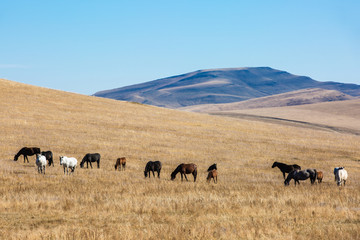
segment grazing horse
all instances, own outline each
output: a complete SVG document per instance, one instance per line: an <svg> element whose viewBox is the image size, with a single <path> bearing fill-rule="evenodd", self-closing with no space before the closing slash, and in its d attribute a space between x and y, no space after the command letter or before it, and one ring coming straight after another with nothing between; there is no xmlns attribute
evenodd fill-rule
<svg viewBox="0 0 360 240"><path fill-rule="evenodd" d="M154 177L155 177L154 171L155 173L155 170L158 174L158 178L160 178L160 174L162 166L162 163L159 161L150 161L148 162L147 163L145 167L144 173L145 179L148 175L150 179L150 175L151 177L150 171L152 172Z"/></svg>
<svg viewBox="0 0 360 240"><path fill-rule="evenodd" d="M171 174L171 180L174 180L176 177L177 173L181 172L181 179L183 182L183 177L184 175L187 182L188 180L185 174L192 174L194 178L194 182L196 181L197 173L197 165L192 163L188 164L185 164L183 163L179 165L178 166Z"/></svg>
<svg viewBox="0 0 360 240"><path fill-rule="evenodd" d="M50 167L52 163L53 167L54 167L53 157L53 153L50 151L43 151L40 153L46 157L46 160L48 160L48 164Z"/></svg>
<svg viewBox="0 0 360 240"><path fill-rule="evenodd" d="M38 168L38 173L40 173L44 172L45 175L46 160L46 157L45 156L40 154L36 154L36 164Z"/></svg>
<svg viewBox="0 0 360 240"><path fill-rule="evenodd" d="M66 171L67 176L69 173L69 167L71 170L70 174L74 172L75 168L77 165L77 159L73 157L60 156L60 165L63 165L64 171L64 175L65 173L65 169Z"/></svg>
<svg viewBox="0 0 360 240"><path fill-rule="evenodd" d="M213 170L217 170L217 164L215 163L209 167L207 171L208 172L209 172Z"/></svg>
<svg viewBox="0 0 360 240"><path fill-rule="evenodd" d="M125 170L126 164L126 158L124 157L120 157L122 158L117 158L116 163L114 167L115 167L115 170L119 169L121 172L121 170Z"/></svg>
<svg viewBox="0 0 360 240"><path fill-rule="evenodd" d="M321 183L323 178L323 172L321 171L317 171L317 177L318 183Z"/></svg>
<svg viewBox="0 0 360 240"><path fill-rule="evenodd" d="M315 169L307 169L305 170L295 170L289 173L285 181L284 182L285 185L289 185L291 179L294 179L295 183L295 187L296 185L296 183L300 184L299 180L307 180L309 177L312 185L314 183L316 178L317 172Z"/></svg>
<svg viewBox="0 0 360 240"><path fill-rule="evenodd" d="M272 166L272 168L277 167L278 167L283 174L284 180L285 178L285 173L289 173L295 170L301 170L301 167L298 165L297 164L289 165L282 163L278 162L274 162Z"/></svg>
<svg viewBox="0 0 360 240"><path fill-rule="evenodd" d="M91 161L92 162L97 162L97 167L100 168L100 161L101 155L98 153L87 153L82 160L80 164L80 166L82 169L85 162L87 163L87 169L90 162L91 169L92 167Z"/></svg>
<svg viewBox="0 0 360 240"><path fill-rule="evenodd" d="M344 168L345 167L339 167L341 168L336 168L334 169L335 177L336 181L338 186L341 186L343 181L344 185L345 186L346 181L348 177L348 173L347 172Z"/></svg>
<svg viewBox="0 0 360 240"><path fill-rule="evenodd" d="M23 155L24 159L24 164L25 162L25 158L29 164L29 162L28 157L26 156L31 156L36 154L40 154L40 148L34 147L29 148L27 147L23 147L14 157L14 161L17 161L20 155Z"/></svg>
<svg viewBox="0 0 360 240"><path fill-rule="evenodd" d="M211 180L211 177L214 181L214 183L217 183L217 178L218 174L216 169L214 169L208 172L207 180L209 184Z"/></svg>

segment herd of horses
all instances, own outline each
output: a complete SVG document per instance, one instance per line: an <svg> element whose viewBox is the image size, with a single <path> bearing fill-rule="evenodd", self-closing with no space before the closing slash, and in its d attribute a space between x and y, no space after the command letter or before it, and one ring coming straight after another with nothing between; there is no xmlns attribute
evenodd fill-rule
<svg viewBox="0 0 360 240"><path fill-rule="evenodd" d="M323 172L319 171L315 169L309 168L305 170L301 170L301 168L299 165L295 164L290 165L278 162L274 162L272 166L272 168L278 167L282 173L285 180L284 183L286 186L289 185L291 180L293 179L296 187L296 184L300 184L299 180L305 181L304 180L310 179L311 184L314 184L318 179L318 183L321 183L323 179ZM338 186L344 185L344 187L348 177L347 171L343 168L345 167L335 167L334 170L335 181L336 181ZM285 179L285 173L288 173L288 175Z"/></svg>
<svg viewBox="0 0 360 240"><path fill-rule="evenodd" d="M321 184L323 177L323 172L310 168L302 171L300 166L296 164L289 165L284 163L274 162L272 168L278 167L283 175L285 185L289 185L292 178L296 184L300 184L299 180L303 181L309 179L312 185L317 181ZM46 160L49 166L54 165L53 159L53 155L51 151L45 151L41 152L40 148L34 147L29 148L24 146L14 157L14 161L18 160L19 156L23 155L25 164L25 159L29 164L28 156L36 155L36 163L39 173L45 173ZM181 181L184 177L188 182L187 174L192 174L195 182L197 177L197 165L193 163L186 164L184 163L180 163L171 174L171 180L175 179L177 174L181 173ZM154 178L157 171L157 177L160 178L160 174L162 167L162 163L159 161L148 161L145 167L144 174L145 178L152 176L150 173L151 171ZM77 165L77 159L72 157L60 156L60 163L64 168L64 173L69 174L69 168L70 170L70 174L74 172ZM97 168L100 168L100 163L101 155L98 153L87 153L80 163L80 167L83 168L85 163L92 168L92 163L97 162ZM345 185L348 175L344 167L336 167L334 170L335 180L339 186ZM217 169L217 165L213 164L208 169L207 183L213 179L214 183L217 183L217 178L218 174ZM122 157L117 159L115 165L114 164L115 170L125 170L126 164L126 157ZM288 173L287 177L285 179L285 173Z"/></svg>
<svg viewBox="0 0 360 240"><path fill-rule="evenodd" d="M25 159L29 164L28 156L36 155L36 164L38 167L38 172L45 174L46 160L49 166L54 165L53 159L53 155L51 151L41 152L40 148L34 147L23 147L14 157L14 161L18 160L19 156L23 155L25 164ZM196 181L197 173L197 165L192 163L187 164L181 163L171 174L171 180L175 179L177 174L180 173L181 175L181 179L183 182L183 175L188 182L186 174L192 174L194 178L194 182ZM72 157L60 156L60 163L64 168L64 174L71 174L74 172L77 165L77 159ZM144 174L145 178L151 176L150 171L155 178L155 171L159 179L162 167L162 163L159 161L148 161L145 167ZM79 165L83 169L85 162L88 169L89 166L92 168L92 163L97 162L97 168L100 168L100 163L101 155L98 153L87 153L83 158ZM209 183L211 179L214 179L214 182L217 183L217 166L218 165L214 164L209 167L207 180ZM116 170L125 170L126 164L126 157L120 157L119 159L118 157L114 166Z"/></svg>

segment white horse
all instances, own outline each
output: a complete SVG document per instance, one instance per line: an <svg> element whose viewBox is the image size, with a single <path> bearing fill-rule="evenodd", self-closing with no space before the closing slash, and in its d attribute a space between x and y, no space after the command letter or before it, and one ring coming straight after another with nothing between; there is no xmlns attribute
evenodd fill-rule
<svg viewBox="0 0 360 240"><path fill-rule="evenodd" d="M40 154L36 154L36 164L38 168L38 173L40 173L44 172L45 175L46 160L46 157L45 156Z"/></svg>
<svg viewBox="0 0 360 240"><path fill-rule="evenodd" d="M73 157L60 156L60 165L63 165L64 170L64 174L65 174L65 170L66 168L66 173L69 174L68 170L69 168L71 169L71 173L74 172L75 168L77 165L77 159Z"/></svg>
<svg viewBox="0 0 360 240"><path fill-rule="evenodd" d="M340 168L335 168L334 171L336 181L338 186L341 186L342 182L344 183L344 187L348 176L348 175L347 171L343 168L345 167L338 167Z"/></svg>

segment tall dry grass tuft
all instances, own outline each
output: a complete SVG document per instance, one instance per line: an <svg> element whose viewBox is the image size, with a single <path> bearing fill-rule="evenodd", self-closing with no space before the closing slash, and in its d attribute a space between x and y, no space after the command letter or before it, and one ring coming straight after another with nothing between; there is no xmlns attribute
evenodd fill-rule
<svg viewBox="0 0 360 240"><path fill-rule="evenodd" d="M330 239L359 239L360 199L359 174L360 164L359 136L272 124L195 114L56 91L0 80L1 99L0 112L0 165L0 239L213 239L307 239L311 238ZM274 160L282 162L295 163L305 168L312 167L324 172L324 183L311 186L308 180L295 187L292 181L288 187L284 187L281 171L270 168ZM21 156L17 162L13 162L13 157L22 146L37 146L54 152L55 167L47 167L45 176L37 174L34 157L30 157L30 163L24 163ZM102 156L100 169L76 169L73 175L65 177L59 162L59 155L76 157L79 161L88 152L99 152ZM170 181L170 174L180 162L195 162L198 166L198 182L181 182L179 175L174 181ZM145 165L148 160L160 160L163 164L161 178L145 179L143 173ZM333 167L344 165L349 173L349 179L345 187L336 187L332 173ZM206 182L206 168L217 162L219 175L217 184ZM115 171L113 167L117 157L127 157L126 171Z"/></svg>

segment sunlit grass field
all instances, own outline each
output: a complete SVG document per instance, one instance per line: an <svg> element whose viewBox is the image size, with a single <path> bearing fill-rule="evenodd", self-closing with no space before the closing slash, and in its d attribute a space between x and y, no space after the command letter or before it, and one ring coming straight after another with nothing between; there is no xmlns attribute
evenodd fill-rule
<svg viewBox="0 0 360 240"><path fill-rule="evenodd" d="M0 239L311 239L360 239L360 136L306 128L302 128L176 111L138 104L110 100L35 87L0 79L0 183ZM285 188L281 171L270 168L274 161L299 164L304 169L312 167L324 172L323 184L311 185L309 180L295 187L293 181ZM35 147L54 152L55 167L47 167L45 176L37 173L34 156L30 157L30 163L24 163L22 155L17 162L13 161L14 156L22 146ZM65 176L59 162L60 154L80 160L88 152L101 154L100 169L76 169L73 175ZM188 182L181 182L179 174L174 182L170 180L170 173L182 162L197 164L199 173L195 184L191 175ZM154 178L144 179L144 166L148 160L160 160L163 165L160 179ZM333 168L344 165L350 175L345 187L338 187L334 181ZM217 184L206 182L206 168L217 162L219 175ZM114 171L115 159L123 156L127 158L126 171Z"/></svg>

